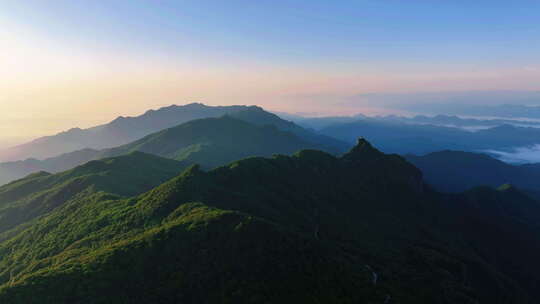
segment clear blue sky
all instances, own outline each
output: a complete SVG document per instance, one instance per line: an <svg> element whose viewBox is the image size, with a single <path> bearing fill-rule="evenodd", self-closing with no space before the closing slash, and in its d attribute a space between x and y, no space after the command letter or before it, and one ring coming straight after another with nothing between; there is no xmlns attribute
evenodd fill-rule
<svg viewBox="0 0 540 304"><path fill-rule="evenodd" d="M0 122L0 131L7 135L26 126L28 133L60 131L75 124L84 127L111 119L118 115L134 115L153 107L196 100L211 104L256 103L274 110L313 112L348 112L354 109L337 108L349 97L377 93L489 90L540 90L540 1L383 0L365 1L157 1L4 0L0 4L0 63L4 68L0 73L0 111L11 114ZM357 110L371 110L380 106L364 99ZM63 117L77 117L73 121Z"/></svg>
<svg viewBox="0 0 540 304"><path fill-rule="evenodd" d="M16 1L4 0L0 16L17 21L44 33L53 39L72 41L104 47L116 46L137 51L149 51L175 54L180 53L199 52L203 55L219 58L227 57L296 63L341 60L364 61L398 61L446 62L486 64L514 64L540 60L540 1L448 1L438 0L412 1L390 0L364 1L139 1L86 1L60 0L50 1L34 0Z"/></svg>

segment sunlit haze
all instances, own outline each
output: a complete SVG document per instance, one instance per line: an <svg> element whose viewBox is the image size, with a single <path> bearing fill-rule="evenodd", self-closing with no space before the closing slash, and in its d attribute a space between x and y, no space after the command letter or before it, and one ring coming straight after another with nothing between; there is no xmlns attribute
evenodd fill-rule
<svg viewBox="0 0 540 304"><path fill-rule="evenodd" d="M396 94L422 92L495 91L499 90L529 92L540 91L540 23L538 17L540 1L341 1L338 5L331 1L208 1L203 4L199 1L19 1L5 0L0 6L0 143L54 133L73 127L87 127L107 122L120 115L138 115L151 108L197 101L211 105L257 104L270 110L319 114L381 113L388 105L369 98L369 94Z"/></svg>

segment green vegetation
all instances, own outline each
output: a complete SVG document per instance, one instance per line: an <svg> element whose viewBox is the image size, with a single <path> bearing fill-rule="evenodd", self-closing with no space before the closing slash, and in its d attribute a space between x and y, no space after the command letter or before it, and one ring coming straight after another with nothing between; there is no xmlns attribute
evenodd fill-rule
<svg viewBox="0 0 540 304"><path fill-rule="evenodd" d="M155 110L150 110L139 116L131 117L125 117L121 116L106 124L85 129L75 128L50 136L45 136L24 144L5 150L0 150L0 160L5 161L32 158L41 159L55 157L61 154L88 148L97 149L105 149L128 143L153 133L196 119L219 117L226 114L254 109L254 106L207 106L198 102L179 106L173 105Z"/></svg>
<svg viewBox="0 0 540 304"><path fill-rule="evenodd" d="M244 121L225 116L224 117L195 120L156 133L129 144L116 148L103 151L102 156L112 156L121 155L135 151L139 151L178 160L188 164L199 164L205 168L213 168L243 158L254 156L270 156L274 154L290 154L302 149L311 148L319 148L323 146L304 141L292 133L280 130L274 125L257 126Z"/></svg>
<svg viewBox="0 0 540 304"><path fill-rule="evenodd" d="M319 149L335 153L344 151L348 145L324 136L319 136L292 123L284 120L257 107L250 107L244 111L240 111L235 115L226 116L218 118L209 118L194 120L151 134L133 142L115 148L99 150L87 149L64 154L59 156L43 160L32 159L8 163L0 163L0 184L16 179L37 171L45 171L54 173L64 171L92 160L108 157L123 155L130 152L139 151L164 157L183 161L187 164L197 163L206 168L212 168L239 159L251 156L269 156L280 153L289 154L302 149Z"/></svg>
<svg viewBox="0 0 540 304"><path fill-rule="evenodd" d="M537 203L508 185L499 189L479 188L461 195L441 195L424 185L420 171L400 157L381 153L363 139L350 152L338 158L322 151L304 150L291 156L277 155L270 158L254 157L233 162L207 172L194 164L177 176L144 193L125 198L137 187L115 185L85 190L44 215L3 234L0 246L0 303L466 303L533 303L539 292L534 287L540 280L537 273L540 238L537 218L525 215L540 211ZM160 153L168 155L196 155L206 147L184 144L180 147L160 145ZM123 149L146 150L148 143L168 138L169 134L165 132ZM9 185L23 184L60 176L40 173ZM193 134L197 122L174 131ZM140 175L145 176L156 169L140 167ZM238 121L225 118L233 129ZM509 250L506 246L519 246L519 250ZM89 168L106 165L89 163ZM86 172L81 166L74 171ZM521 235L527 242L518 242ZM256 132L267 132L267 127Z"/></svg>
<svg viewBox="0 0 540 304"><path fill-rule="evenodd" d="M134 152L123 156L92 161L68 171L52 175L45 172L39 172L0 187L0 233L51 211L65 203L79 196L103 191L115 195L128 197L147 191L176 175L184 168L179 162L139 152Z"/></svg>

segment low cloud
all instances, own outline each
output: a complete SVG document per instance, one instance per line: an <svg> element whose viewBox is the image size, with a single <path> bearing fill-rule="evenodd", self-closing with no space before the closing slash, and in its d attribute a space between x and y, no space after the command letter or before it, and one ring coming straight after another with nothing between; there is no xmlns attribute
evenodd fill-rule
<svg viewBox="0 0 540 304"><path fill-rule="evenodd" d="M486 150L488 151L484 151L493 155L499 159L505 162L517 164L532 163L540 163L540 144L538 144L533 146L523 147L516 148L510 151Z"/></svg>

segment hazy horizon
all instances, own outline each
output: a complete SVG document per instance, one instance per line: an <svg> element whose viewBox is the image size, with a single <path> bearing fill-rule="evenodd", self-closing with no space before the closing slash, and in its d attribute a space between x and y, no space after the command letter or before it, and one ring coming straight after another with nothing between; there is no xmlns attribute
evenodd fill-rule
<svg viewBox="0 0 540 304"><path fill-rule="evenodd" d="M345 1L337 5L320 1L301 3L286 1L255 3L247 1L229 1L225 3L213 3L161 1L157 3L142 1L87 2L59 1L52 3L31 1L4 1L0 6L0 46L4 52L0 60L3 68L0 72L0 112L0 144L52 134L75 127L85 128L107 122L118 116L134 116L166 105L200 102L210 105L255 104L273 111L326 115L395 113L415 103L422 105L451 99L438 98L437 94L481 92L496 97L502 91L537 96L540 88L540 25L537 21L538 1L510 3L500 1L446 2L410 1L405 4L392 1ZM473 94L463 102L486 104L507 103L522 104L522 97L494 101L484 98L482 102Z"/></svg>

